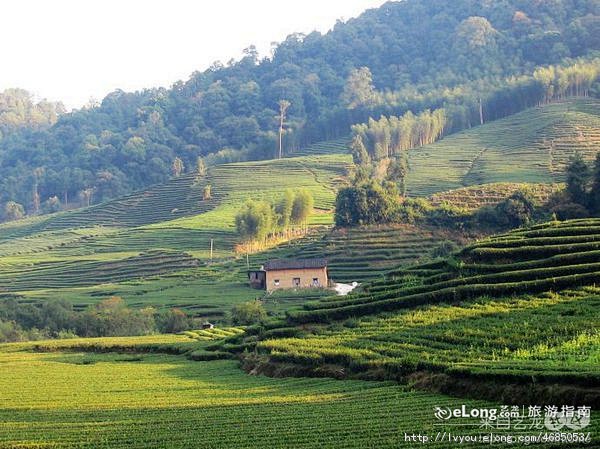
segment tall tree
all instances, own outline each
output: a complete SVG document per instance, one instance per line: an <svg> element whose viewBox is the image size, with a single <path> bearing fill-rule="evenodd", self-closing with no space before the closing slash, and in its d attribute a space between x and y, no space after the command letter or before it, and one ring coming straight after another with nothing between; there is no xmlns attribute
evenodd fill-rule
<svg viewBox="0 0 600 449"><path fill-rule="evenodd" d="M405 152L399 156L392 159L387 169L387 179L392 182L396 184L401 195L405 197L406 191L406 176L408 172L408 165L406 156Z"/></svg>
<svg viewBox="0 0 600 449"><path fill-rule="evenodd" d="M181 158L177 157L176 156L172 163L171 170L174 177L178 177L183 173L184 169L184 164Z"/></svg>
<svg viewBox="0 0 600 449"><path fill-rule="evenodd" d="M363 139L360 134L354 134L351 144L351 149L354 162L356 165L360 165L367 166L371 164L371 158L363 142Z"/></svg>
<svg viewBox="0 0 600 449"><path fill-rule="evenodd" d="M367 107L374 106L377 102L377 95L373 83L371 71L368 67L361 67L352 70L349 75L346 81L343 92L341 96L341 100L348 109L354 109L360 107Z"/></svg>
<svg viewBox="0 0 600 449"><path fill-rule="evenodd" d="M33 206L33 213L35 214L39 213L41 203L39 191L39 184L41 180L44 173L44 167L38 167L33 170L33 198L32 202Z"/></svg>
<svg viewBox="0 0 600 449"><path fill-rule="evenodd" d="M86 188L80 191L80 198L87 208L91 205L93 193L94 193L94 188Z"/></svg>
<svg viewBox="0 0 600 449"><path fill-rule="evenodd" d="M4 211L5 218L10 221L15 220L19 220L25 216L25 211L22 205L13 201L8 201L5 206Z"/></svg>
<svg viewBox="0 0 600 449"><path fill-rule="evenodd" d="M212 189L211 184L206 184L203 189L203 200L210 200L212 197Z"/></svg>
<svg viewBox="0 0 600 449"><path fill-rule="evenodd" d="M589 166L584 160L581 153L577 152L572 158L567 168L566 175L567 191L570 196L572 201L583 206L588 206L588 187L590 180L591 174Z"/></svg>
<svg viewBox="0 0 600 449"><path fill-rule="evenodd" d="M290 226L293 208L294 200L294 192L290 189L286 189L283 196L276 206L275 210L277 215L278 223L279 228L284 232L288 231Z"/></svg>
<svg viewBox="0 0 600 449"><path fill-rule="evenodd" d="M596 215L600 215L600 152L598 152L595 159L594 164L592 184L591 197L591 206L592 210Z"/></svg>
<svg viewBox="0 0 600 449"><path fill-rule="evenodd" d="M236 228L240 236L247 241L256 240L260 242L265 242L268 236L273 232L275 220L272 205L265 201L255 201L249 200L235 218Z"/></svg>
<svg viewBox="0 0 600 449"><path fill-rule="evenodd" d="M206 176L207 172L207 168L203 158L198 156L197 161L197 173L200 178L202 178Z"/></svg>
<svg viewBox="0 0 600 449"><path fill-rule="evenodd" d="M301 189L296 192L292 207L291 220L293 224L298 225L304 224L306 226L308 217L312 214L314 206L314 199L311 193L306 189Z"/></svg>
<svg viewBox="0 0 600 449"><path fill-rule="evenodd" d="M288 100L282 99L278 101L279 109L279 145L278 158L281 159L283 155L283 137L285 121L287 111L291 104Z"/></svg>

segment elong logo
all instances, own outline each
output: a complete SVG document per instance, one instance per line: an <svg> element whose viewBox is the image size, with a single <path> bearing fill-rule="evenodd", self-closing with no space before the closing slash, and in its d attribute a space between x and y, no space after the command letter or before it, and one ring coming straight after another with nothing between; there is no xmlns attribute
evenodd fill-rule
<svg viewBox="0 0 600 449"><path fill-rule="evenodd" d="M460 408L439 407L439 406L434 407L434 415L437 419L442 421L451 419L452 418L480 418L492 420L496 420L498 413L498 409L494 408L467 408L467 406L463 404Z"/></svg>

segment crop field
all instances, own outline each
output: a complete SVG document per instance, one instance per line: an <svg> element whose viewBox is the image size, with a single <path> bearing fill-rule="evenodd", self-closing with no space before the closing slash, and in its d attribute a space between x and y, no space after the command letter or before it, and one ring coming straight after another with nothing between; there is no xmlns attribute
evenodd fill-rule
<svg viewBox="0 0 600 449"><path fill-rule="evenodd" d="M200 341L210 341L220 339L237 335L245 333L242 328L229 327L223 328L203 329L183 332L182 334L190 338Z"/></svg>
<svg viewBox="0 0 600 449"><path fill-rule="evenodd" d="M451 135L433 144L412 150L409 154L409 172L407 180L407 187L410 194L416 196L424 196L439 192L472 185L502 182L553 183L562 182L565 165L571 155L579 150L590 161L600 149L600 103L593 100L574 100L531 109L475 128Z"/></svg>
<svg viewBox="0 0 600 449"><path fill-rule="evenodd" d="M80 338L68 339L56 339L26 342L6 343L0 345L0 353L21 353L31 351L50 353L68 352L95 353L117 352L122 353L150 353L183 354L195 350L202 349L202 345L195 338L182 334L163 334L139 336L117 337Z"/></svg>
<svg viewBox="0 0 600 449"><path fill-rule="evenodd" d="M525 190L531 193L538 204L542 205L546 203L551 195L560 190L564 186L561 184L551 184L503 183L493 183L461 188L443 192L436 193L430 196L431 203L436 206L445 203L472 211L484 206L492 206L497 204L519 190Z"/></svg>
<svg viewBox="0 0 600 449"><path fill-rule="evenodd" d="M443 241L451 240L458 242L464 241L465 237L455 232L443 231L408 225L374 225L357 228L337 229L323 236L319 235L289 244L290 252L281 254L302 258L321 257L327 257L330 277L337 282L362 282L383 277L386 272L394 268L412 264L425 257L429 256L433 249ZM282 251L288 249L283 245Z"/></svg>
<svg viewBox="0 0 600 449"><path fill-rule="evenodd" d="M20 295L24 300L37 301L59 297L71 300L81 307L112 295L122 296L130 305L180 306L204 318L218 318L235 303L257 297L261 293L247 287L246 264L238 260L234 250L238 239L234 229L234 215L247 199L278 199L286 188L307 188L313 193L317 212L311 222L320 236L332 221L331 211L338 186L343 183L351 156L340 154L326 154L276 160L219 165L209 169L207 177L197 181L194 174L185 175L145 191L85 209L32 218L0 225L0 292ZM201 194L205 184L211 184L212 198L204 201Z"/></svg>
<svg viewBox="0 0 600 449"><path fill-rule="evenodd" d="M0 272L0 283L6 291L16 291L34 289L75 287L82 286L89 286L111 282L117 282L134 278L154 276L198 266L199 261L186 253L171 251L152 250L133 257L129 257L119 260L112 260L104 262L73 260L39 263L32 267L25 264L17 265L12 265Z"/></svg>
<svg viewBox="0 0 600 449"><path fill-rule="evenodd" d="M188 229L177 224L170 228L161 224L115 231L107 227L90 228L68 232L48 231L37 236L20 238L29 246L12 244L10 240L0 245L9 254L0 260L0 281L5 291L18 294L28 301L41 301L58 296L71 300L79 307L94 303L109 296L120 296L133 306L179 307L205 319L218 320L235 303L261 297L265 293L248 288L245 258L231 258L235 239L225 232L214 234L214 261L210 264L208 246L203 229ZM249 268L257 268L268 259L287 257L328 257L332 280L339 282L362 282L382 278L386 271L415 262L428 255L443 240L463 241L463 237L455 233L432 230L409 226L391 225L332 231L323 226L314 226L308 235L263 252L249 255ZM313 296L293 294L267 298L267 308L275 313L295 308ZM44 239L48 233L65 238L54 243Z"/></svg>
<svg viewBox="0 0 600 449"><path fill-rule="evenodd" d="M344 322L342 326L301 338L272 339L261 342L258 347L270 354L272 360L317 366L329 363L350 364L363 370L379 367L408 372L426 369L454 373L466 372L480 376L500 375L505 378L529 380L533 375L539 380L567 380L570 385L599 383L600 350L600 334L597 327L597 311L600 306L600 289L590 287L577 290L544 294L494 298L484 297L454 305L446 304L426 305L399 311L395 313Z"/></svg>
<svg viewBox="0 0 600 449"><path fill-rule="evenodd" d="M247 284L246 269L259 267L265 260L278 257L327 257L331 276L337 282L382 281L385 272L424 260L441 241L451 240L463 243L465 238L457 234L407 226L383 226L330 232L335 191L344 184L351 159L345 138L310 146L282 160L258 161L219 165L209 168L206 178L196 179L195 174L187 174L144 191L88 208L27 219L0 225L0 295L16 295L25 301L41 301L51 298L65 298L82 307L113 295L121 296L132 306L180 307L206 319L218 319L236 303L263 296L262 292L250 289ZM317 211L310 219L311 231L307 236L249 256L249 266L235 250L238 240L234 227L234 214L247 199L277 199L285 188L307 188L313 193ZM553 141L565 143L576 123L589 146L588 157L593 153L595 135L589 127L594 124L598 105L591 100L557 104L524 112L522 117L495 122L445 139L435 145L448 145L435 155L454 158L452 151L466 152L477 149L485 137L509 145L503 136L517 133L519 120L532 116L531 120L542 120L527 142ZM447 170L436 170L437 159L419 158L430 153L432 145L414 151L409 184L417 177L428 186L422 194L463 185L463 180L452 182L454 164ZM513 190L517 184L492 184L487 186L442 193L433 196L434 202L450 201L472 207L495 202ZM270 310L279 312L297 308L304 298L292 294L267 303ZM546 178L532 187L542 201L555 187L543 185L554 177ZM211 184L211 199L202 199L202 193L206 184ZM445 182L437 182L430 169L443 174ZM521 173L516 181L532 181ZM463 145L465 139L472 143Z"/></svg>
<svg viewBox="0 0 600 449"><path fill-rule="evenodd" d="M207 212L217 209L229 210L248 199L270 199L279 197L286 188L308 188L314 196L316 208L327 210L332 208L336 186L342 182L351 161L350 154L328 154L275 160L217 165L210 168L205 178L197 179L195 173L186 174L140 192L86 208L23 220L0 225L0 241L58 229L72 229L102 226L121 228L137 227L154 223L171 222L182 217L202 216ZM205 184L211 184L211 199L202 199ZM222 226L231 227L233 222L227 221ZM231 215L231 211L223 213Z"/></svg>
<svg viewBox="0 0 600 449"><path fill-rule="evenodd" d="M508 294L553 291L584 285L592 285L600 279L600 267L598 260L600 245L600 219L586 219L561 222L551 222L489 238L468 246L452 258L390 272L385 280L374 282L366 287L366 291L341 300L334 298L306 305L307 310L291 318L300 321L319 320L319 317L338 318L368 314L376 311L403 309L427 303L453 301L486 295L499 296Z"/></svg>
<svg viewBox="0 0 600 449"><path fill-rule="evenodd" d="M453 431L462 435L479 433L480 420L462 420L460 426L445 422L442 429L433 415L434 407L458 407L464 400L442 395L415 391L394 383L305 378L276 379L245 374L234 361L225 360L197 362L176 355L141 353L85 353L85 339L63 342L51 352L30 352L32 344L5 345L0 348L0 363L3 368L0 384L0 449L41 447L70 448L183 448L196 447L219 448L391 448L414 447L414 443L406 442L404 433L427 433L433 438L438 431ZM184 336L157 336L122 339L120 343L143 347L143 338L149 339L147 345L165 343L178 344ZM482 401L468 401L473 407L493 405ZM448 442L429 445L448 448ZM112 339L99 339L110 347Z"/></svg>
<svg viewBox="0 0 600 449"><path fill-rule="evenodd" d="M350 138L345 137L337 139L315 143L289 153L288 157L294 157L312 155L335 154L350 154Z"/></svg>
<svg viewBox="0 0 600 449"><path fill-rule="evenodd" d="M489 238L470 245L452 257L390 272L385 279L366 284L361 291L344 298L330 297L307 303L302 310L290 311L287 325L301 323L340 323L303 337L268 339L258 344L273 360L312 365L336 363L362 370L383 366L395 372L409 372L424 369L454 373L465 372L479 376L498 375L514 379L568 379L572 383L598 385L600 360L597 310L600 305L600 289L594 287L600 280L600 218L548 223Z"/></svg>

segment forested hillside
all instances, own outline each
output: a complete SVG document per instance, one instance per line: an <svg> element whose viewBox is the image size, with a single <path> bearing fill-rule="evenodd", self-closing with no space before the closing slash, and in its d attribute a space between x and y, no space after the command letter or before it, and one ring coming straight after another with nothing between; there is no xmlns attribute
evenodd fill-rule
<svg viewBox="0 0 600 449"><path fill-rule="evenodd" d="M277 156L279 132L284 136L283 154L308 143L349 135L351 125L385 113L399 115L409 110L415 113L431 108L447 108L446 131L460 129L522 109L557 97L598 95L596 63L585 65L600 47L600 1L559 0L534 2L520 0L490 1L407 0L402 2L391 2L335 27L327 34L292 35L274 48L271 57L261 59L253 47L248 47L242 60L215 64L205 71L194 73L189 80L176 82L170 89L150 89L135 93L113 92L98 103L64 114L60 106L44 102L24 113L21 105L7 101L0 112L2 135L0 142L0 207L10 202L10 218L96 203L196 169L199 156L209 165L218 162L268 158ZM541 71L535 67L555 65Z"/></svg>

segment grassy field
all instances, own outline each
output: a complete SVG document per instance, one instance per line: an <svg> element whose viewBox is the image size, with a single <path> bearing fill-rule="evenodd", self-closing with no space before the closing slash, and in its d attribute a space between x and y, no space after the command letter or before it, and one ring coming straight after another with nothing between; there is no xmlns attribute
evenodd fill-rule
<svg viewBox="0 0 600 449"><path fill-rule="evenodd" d="M412 150L409 154L410 169L406 186L411 195L420 196L430 195L437 192L455 189L465 186L501 182L551 183L563 181L563 174L566 162L575 151L579 151L589 160L600 150L600 103L593 100L573 100L532 109L449 136L433 144Z"/></svg>
<svg viewBox="0 0 600 449"><path fill-rule="evenodd" d="M236 362L227 360L195 362L177 355L141 353L85 353L86 339L54 343L53 352L31 352L32 344L0 345L0 361L3 371L0 382L0 448L185 448L196 447L219 448L392 448L415 447L415 443L405 441L405 434L421 433L433 438L444 430L461 436L490 432L479 430L481 423L479 419L463 419L456 423L440 422L434 418L434 407L460 407L466 400L441 395L415 391L395 383L306 378L278 379L248 375L239 369ZM159 344L183 344L184 336L154 336L156 337L99 339L107 349L129 345L139 348ZM495 406L482 401L468 401L470 407ZM430 444L434 447L450 447L448 442ZM511 432L517 434L539 433L535 430ZM490 444L479 443L468 447L484 447Z"/></svg>
<svg viewBox="0 0 600 449"><path fill-rule="evenodd" d="M330 210L334 202L336 189L343 180L351 161L350 154L330 154L265 161L224 164L210 168L206 177L198 180L194 173L187 174L160 185L114 200L87 208L32 218L0 225L0 242L55 230L106 227L118 229L145 227L156 223L160 227L201 228L207 231L231 230L233 226L233 217L239 206L249 199L278 199L285 189L305 188L312 192L317 210ZM211 184L211 198L206 200L201 197L206 184Z"/></svg>

